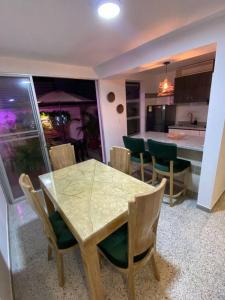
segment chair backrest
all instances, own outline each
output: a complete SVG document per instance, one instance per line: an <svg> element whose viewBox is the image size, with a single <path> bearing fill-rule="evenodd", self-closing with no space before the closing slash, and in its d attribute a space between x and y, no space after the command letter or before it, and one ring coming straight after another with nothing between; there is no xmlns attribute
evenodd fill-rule
<svg viewBox="0 0 225 300"><path fill-rule="evenodd" d="M49 220L48 216L43 206L43 202L38 192L34 190L33 184L32 183L28 175L24 174L21 174L19 178L19 182L20 186L23 191L26 198L33 209L40 219L44 227L44 231L47 236L51 241L52 243L56 245L56 237L51 224Z"/></svg>
<svg viewBox="0 0 225 300"><path fill-rule="evenodd" d="M112 147L110 151L110 166L118 170L127 174L130 174L130 152L128 149L121 147Z"/></svg>
<svg viewBox="0 0 225 300"><path fill-rule="evenodd" d="M134 138L126 136L123 136L123 140L125 147L131 151L131 155L133 153L144 153L145 151L145 146L144 139L140 138Z"/></svg>
<svg viewBox="0 0 225 300"><path fill-rule="evenodd" d="M173 143L167 143L155 141L151 139L150 139L147 141L150 154L156 158L161 159L168 160L175 160L177 157L177 145Z"/></svg>
<svg viewBox="0 0 225 300"><path fill-rule="evenodd" d="M161 182L159 186L151 193L136 196L134 200L129 202L128 218L129 244L129 265L133 263L133 257L143 253L153 246L155 241L158 221L160 212L161 204L163 198L166 182L165 177Z"/></svg>
<svg viewBox="0 0 225 300"><path fill-rule="evenodd" d="M51 147L49 151L49 153L52 165L54 170L57 170L65 167L70 166L76 163L75 153L74 150L74 146L69 143L68 144L64 144L56 146Z"/></svg>

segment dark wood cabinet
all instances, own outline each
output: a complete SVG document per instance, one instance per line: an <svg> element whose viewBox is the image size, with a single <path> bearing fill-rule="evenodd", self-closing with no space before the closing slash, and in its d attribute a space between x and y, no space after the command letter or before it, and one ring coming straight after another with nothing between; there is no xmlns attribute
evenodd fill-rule
<svg viewBox="0 0 225 300"><path fill-rule="evenodd" d="M187 76L179 77L175 79L175 85L174 102L177 103L203 102L207 102L209 101L211 85L212 76L212 72L203 72L205 73L201 73Z"/></svg>

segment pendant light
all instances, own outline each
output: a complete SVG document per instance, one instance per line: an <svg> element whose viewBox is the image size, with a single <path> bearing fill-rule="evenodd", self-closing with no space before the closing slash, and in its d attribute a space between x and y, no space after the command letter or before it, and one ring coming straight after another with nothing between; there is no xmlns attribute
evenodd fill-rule
<svg viewBox="0 0 225 300"><path fill-rule="evenodd" d="M174 91L174 85L168 80L167 76L167 72L168 66L170 63L171 62L168 61L164 62L165 68L166 66L165 78L161 83L160 81L159 88L158 96L163 96L172 95Z"/></svg>

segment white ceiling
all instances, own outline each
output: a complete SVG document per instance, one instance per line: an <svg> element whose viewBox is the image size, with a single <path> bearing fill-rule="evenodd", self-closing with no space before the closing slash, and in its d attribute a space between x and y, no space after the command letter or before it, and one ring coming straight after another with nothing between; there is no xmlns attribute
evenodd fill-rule
<svg viewBox="0 0 225 300"><path fill-rule="evenodd" d="M178 54L172 56L162 60L152 62L149 64L142 65L137 68L133 69L132 69L126 74L149 72L149 71L153 74L162 73L160 72L165 71L165 67L164 63L165 61L169 61L170 63L168 67L168 71L173 71L183 67L197 63L203 62L209 60L214 60L216 55L216 44L211 44L205 46L194 49Z"/></svg>
<svg viewBox="0 0 225 300"><path fill-rule="evenodd" d="M71 64L89 66L95 66L117 56L142 44L183 26L225 9L225 0L190 0L186 1L178 0L172 0L168 1L162 0L121 0L122 4L122 12L118 18L108 21L103 20L98 17L89 0L0 0L0 56L9 56L66 63Z"/></svg>

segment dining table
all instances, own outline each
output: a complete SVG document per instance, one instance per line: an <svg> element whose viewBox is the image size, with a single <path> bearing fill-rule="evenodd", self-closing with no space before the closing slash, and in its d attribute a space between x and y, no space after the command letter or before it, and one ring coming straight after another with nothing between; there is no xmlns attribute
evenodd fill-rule
<svg viewBox="0 0 225 300"><path fill-rule="evenodd" d="M48 173L39 176L41 187L44 194L49 214L53 209L57 209L70 230L78 242L88 283L90 298L100 300L105 298L105 293L101 278L99 259L98 244L118 228L128 221L128 202L133 199L136 195L154 191L154 187L94 159L92 159Z"/></svg>

